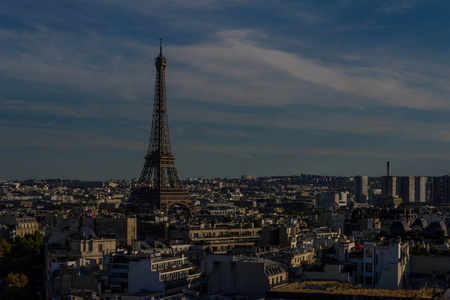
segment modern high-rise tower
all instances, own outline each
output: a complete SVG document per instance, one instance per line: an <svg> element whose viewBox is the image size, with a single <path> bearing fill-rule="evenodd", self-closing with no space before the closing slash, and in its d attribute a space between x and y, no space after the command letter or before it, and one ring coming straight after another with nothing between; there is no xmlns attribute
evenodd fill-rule
<svg viewBox="0 0 450 300"><path fill-rule="evenodd" d="M415 202L418 203L423 203L427 201L427 190L426 192L427 186L427 177L420 176L416 176L415 179Z"/></svg>
<svg viewBox="0 0 450 300"><path fill-rule="evenodd" d="M435 177L433 178L432 185L432 197L433 203L450 203L450 175L444 175L446 176Z"/></svg>
<svg viewBox="0 0 450 300"><path fill-rule="evenodd" d="M402 202L405 203L411 203L415 202L415 177L411 176L402 176L397 178L397 189L398 195L402 198Z"/></svg>
<svg viewBox="0 0 450 300"><path fill-rule="evenodd" d="M184 188L175 164L175 158L172 152L170 140L165 79L165 71L167 63L166 59L162 53L162 44L160 44L160 55L155 59L156 73L153 114L150 141L147 154L145 157L145 163L138 182L136 186L131 192L130 202L155 209L159 209L163 212L168 213L169 209L174 205L178 205L183 206L191 211L193 210L193 204L189 196L188 191Z"/></svg>
<svg viewBox="0 0 450 300"><path fill-rule="evenodd" d="M397 196L397 177L391 175L391 166L389 160L387 163L387 169L386 176L381 176L381 195L378 196L374 204L378 205L381 208L396 208L402 203L402 198Z"/></svg>
<svg viewBox="0 0 450 300"><path fill-rule="evenodd" d="M389 160L387 163L386 174L386 176L382 176L381 179L381 183L382 195L385 196L397 196L397 177L391 176L391 168Z"/></svg>
<svg viewBox="0 0 450 300"><path fill-rule="evenodd" d="M366 202L368 197L368 177L366 176L355 176L354 180L355 182L355 201L359 203L364 202Z"/></svg>

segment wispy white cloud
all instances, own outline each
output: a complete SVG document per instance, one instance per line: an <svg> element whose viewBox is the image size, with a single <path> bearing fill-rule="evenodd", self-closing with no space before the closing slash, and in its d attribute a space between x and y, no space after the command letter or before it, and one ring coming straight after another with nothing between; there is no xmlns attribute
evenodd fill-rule
<svg viewBox="0 0 450 300"><path fill-rule="evenodd" d="M422 2L425 2L422 0L385 0L387 1L383 1L382 5L379 9L380 12L388 14L394 14L392 13L399 14L404 13L408 10L415 8L416 6Z"/></svg>
<svg viewBox="0 0 450 300"><path fill-rule="evenodd" d="M252 31L244 30L237 30L232 32L218 33L218 42L176 48L172 50L176 60L183 60L193 68L189 72L196 75L187 80L181 80L181 76L186 78L186 73L180 72L175 74L176 78L175 82L181 89L181 94L188 93L189 89L200 93L203 100L211 102L226 102L238 105L280 105L292 103L319 103L326 105L353 106L354 103L335 98L321 99L306 99L303 95L309 93L305 88L305 82L336 91L351 94L362 102L372 105L383 105L414 108L423 110L450 109L450 102L441 93L450 94L450 89L444 87L447 79L436 80L425 75L411 72L404 74L396 70L389 70L390 66L386 65L384 70L378 66L374 67L330 64L316 59L309 59L297 54L262 47L246 38L256 36ZM439 84L439 93L435 93L430 89L424 89L414 85L419 79L424 80L430 84Z"/></svg>
<svg viewBox="0 0 450 300"><path fill-rule="evenodd" d="M428 2L425 0L383 0L381 1L375 1L378 6L376 10L377 12L385 14L399 14L404 13L409 10L414 8L421 3ZM362 0L341 0L339 3L341 7L348 7L353 6L358 3L371 3L370 1Z"/></svg>

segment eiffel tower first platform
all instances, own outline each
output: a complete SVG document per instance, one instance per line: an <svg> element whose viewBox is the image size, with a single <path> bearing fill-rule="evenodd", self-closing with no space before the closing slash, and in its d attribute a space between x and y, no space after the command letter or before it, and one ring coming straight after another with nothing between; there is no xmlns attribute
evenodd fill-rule
<svg viewBox="0 0 450 300"><path fill-rule="evenodd" d="M175 163L175 158L172 152L169 131L166 90L165 81L165 71L167 63L166 59L162 53L162 41L160 41L160 55L155 59L156 73L153 114L150 141L143 169L138 182L134 189L131 191L130 202L140 206L159 210L167 214L173 205L183 206L192 212L194 207L188 192L183 185L177 170Z"/></svg>

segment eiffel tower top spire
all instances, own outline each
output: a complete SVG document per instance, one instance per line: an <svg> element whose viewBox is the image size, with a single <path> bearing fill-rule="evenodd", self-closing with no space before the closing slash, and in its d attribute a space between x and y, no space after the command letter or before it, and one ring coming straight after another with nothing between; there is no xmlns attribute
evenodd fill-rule
<svg viewBox="0 0 450 300"><path fill-rule="evenodd" d="M149 155L157 157L173 157L170 140L167 106L166 88L165 81L165 71L167 64L166 58L162 55L162 39L160 39L160 52L159 56L155 58L156 75L155 86L154 104L152 126L151 136L149 145L148 154Z"/></svg>

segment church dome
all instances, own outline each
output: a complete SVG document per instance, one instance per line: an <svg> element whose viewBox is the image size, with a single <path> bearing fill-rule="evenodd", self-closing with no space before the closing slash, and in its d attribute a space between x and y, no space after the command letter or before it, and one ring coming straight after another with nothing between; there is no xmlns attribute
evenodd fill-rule
<svg viewBox="0 0 450 300"><path fill-rule="evenodd" d="M432 222L428 227L426 231L427 231L427 234L432 236L436 235L436 232L438 228L441 228L444 232L444 236L448 236L447 229L447 228L444 223L445 222L439 221L434 221L436 222Z"/></svg>
<svg viewBox="0 0 450 300"><path fill-rule="evenodd" d="M412 226L410 226L414 229L415 228L420 228L421 231L425 230L427 228L427 224L428 225L426 220L422 218L416 218L412 224Z"/></svg>
<svg viewBox="0 0 450 300"><path fill-rule="evenodd" d="M406 221L395 221L391 224L390 228L390 232L395 236L399 235L403 235L411 229Z"/></svg>

